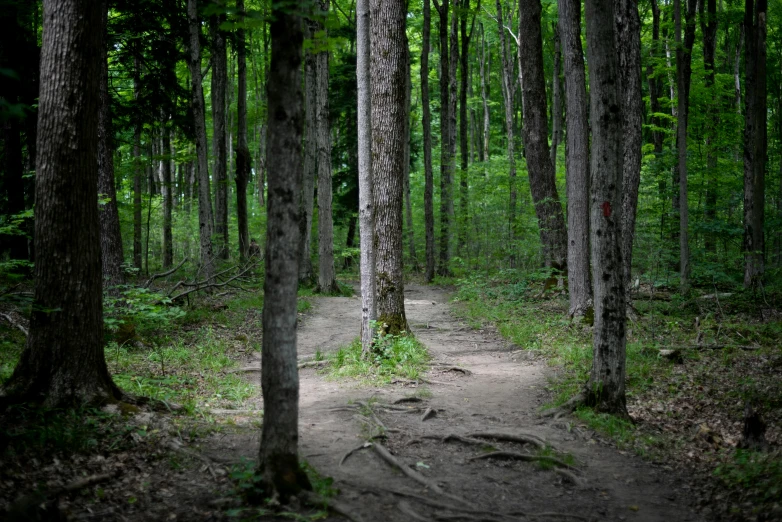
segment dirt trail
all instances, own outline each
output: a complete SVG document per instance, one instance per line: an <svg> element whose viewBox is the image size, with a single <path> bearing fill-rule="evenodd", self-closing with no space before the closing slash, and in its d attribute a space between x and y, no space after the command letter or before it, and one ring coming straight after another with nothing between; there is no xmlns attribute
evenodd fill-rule
<svg viewBox="0 0 782 522"><path fill-rule="evenodd" d="M448 293L440 288L412 285L406 288L406 313L412 329L433 355L435 364L427 376L430 384L399 383L383 388L360 388L323 379L313 368L301 370L300 434L302 455L323 475L332 477L341 494L339 499L366 522L424 520L526 520L520 516L514 518L472 514L472 518L387 492L393 489L426 497L433 501L457 507L466 500L474 510L539 515L531 520L604 520L667 521L700 520L688 503L687 486L667 471L604 444L599 437L572 419L545 422L536 412L546 398L546 362L529 359L489 330L475 331L452 316ZM469 459L484 454L488 448L424 437L454 434L465 435L481 431L528 434L545 440L560 452L576 459L574 475L583 483L577 487L567 477L532 462ZM360 318L359 298L313 298L313 310L304 317L299 330L299 356L331 351L355 339ZM383 461L370 449L356 452L340 467L340 461L346 453L360 445L373 427L365 425L348 406L352 401L374 399L383 404L416 395L423 400L409 407L436 409L436 416L422 422L420 411L409 413L373 407L376 416L387 428L385 444L402 464L407 465L442 487L451 498L429 491ZM232 440L236 456L255 457L258 437L251 441ZM490 442L492 448L534 454L533 450L516 443ZM446 368L456 366L469 370L469 374Z"/></svg>

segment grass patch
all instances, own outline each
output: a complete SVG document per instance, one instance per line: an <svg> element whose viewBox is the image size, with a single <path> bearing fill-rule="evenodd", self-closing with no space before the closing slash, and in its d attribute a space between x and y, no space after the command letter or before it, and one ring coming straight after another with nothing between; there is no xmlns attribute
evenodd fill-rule
<svg viewBox="0 0 782 522"><path fill-rule="evenodd" d="M743 501L751 501L757 514L764 508L769 508L771 504L782 498L782 460L779 453L766 453L747 450L736 450L731 459L716 468L714 475L729 488L735 490L743 492Z"/></svg>
<svg viewBox="0 0 782 522"><path fill-rule="evenodd" d="M419 378L426 369L430 357L424 345L411 335L388 335L376 337L373 348L367 357L363 357L360 339L356 339L350 345L341 348L335 353L328 356L330 363L323 371L330 377L336 379L348 378L357 380L364 384L370 385L379 384L388 384L395 378L400 378L414 380Z"/></svg>

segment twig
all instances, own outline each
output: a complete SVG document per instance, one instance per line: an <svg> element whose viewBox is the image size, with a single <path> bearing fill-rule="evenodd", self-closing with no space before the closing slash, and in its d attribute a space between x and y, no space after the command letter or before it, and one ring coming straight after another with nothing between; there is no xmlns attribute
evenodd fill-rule
<svg viewBox="0 0 782 522"><path fill-rule="evenodd" d="M468 460L479 460L493 458L519 460L529 462L545 462L564 468L573 470L573 467L554 457L544 456L536 456L524 454L516 452L504 451L497 451L490 453L472 457Z"/></svg>
<svg viewBox="0 0 782 522"><path fill-rule="evenodd" d="M26 328L20 324L15 321L10 315L4 313L0 313L0 317L1 317L7 320L10 324L18 329L26 336L28 336L28 332Z"/></svg>
<svg viewBox="0 0 782 522"><path fill-rule="evenodd" d="M148 279L143 288L149 288L153 281L160 278L166 277L174 273L180 269L188 260L188 258L184 258L177 266L165 272L154 274Z"/></svg>

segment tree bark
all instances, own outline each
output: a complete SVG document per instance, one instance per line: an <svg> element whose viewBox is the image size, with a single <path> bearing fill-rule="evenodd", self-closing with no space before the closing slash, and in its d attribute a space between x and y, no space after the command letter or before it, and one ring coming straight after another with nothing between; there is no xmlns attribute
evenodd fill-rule
<svg viewBox="0 0 782 522"><path fill-rule="evenodd" d="M643 104L641 88L641 58L640 21L637 4L635 0L615 0L615 33L618 58L621 104L623 123L623 182L622 221L621 225L622 235L622 244L623 278L626 289L630 288L632 265L632 260L641 167L642 131Z"/></svg>
<svg viewBox="0 0 782 522"><path fill-rule="evenodd" d="M198 0L187 0L187 9L189 32L189 59L188 63L191 77L191 92L195 134L197 163L196 164L198 184L200 253L201 273L210 280L214 272L214 263L212 247L212 239L213 223L207 153L207 141L205 121L205 106L202 85L200 41L201 32L197 6Z"/></svg>
<svg viewBox="0 0 782 522"><path fill-rule="evenodd" d="M552 165L556 174L557 151L561 139L562 127L562 113L561 90L560 80L561 58L561 41L558 28L556 24L552 24L553 37L554 41L554 61L552 83L552 109L551 114L552 126L550 156Z"/></svg>
<svg viewBox="0 0 782 522"><path fill-rule="evenodd" d="M228 199L227 170L226 125L226 96L227 76L226 36L220 25L225 21L224 6L220 0L213 0L214 5L218 12L210 17L210 30L212 38L212 62L211 89L213 132L213 170L215 205L215 232L218 244L216 255L223 259L228 259L229 254L228 215L227 203Z"/></svg>
<svg viewBox="0 0 782 522"><path fill-rule="evenodd" d="M404 306L404 281L402 267L402 211L404 160L404 119L409 116L405 107L406 64L407 60L406 29L406 4L404 0L371 0L370 28L372 44L370 66L371 75L372 139L374 202L376 213L375 243L377 247L376 256L377 306L378 320L386 333L397 334L408 330Z"/></svg>
<svg viewBox="0 0 782 522"><path fill-rule="evenodd" d="M112 288L125 282L123 267L124 258L114 175L113 138L113 132L111 112L111 101L109 91L107 46L108 42L104 40L101 56L100 73L100 96L98 142L98 194L102 201L99 214L100 225L102 273L105 288ZM108 12L108 3L102 8L102 17L101 28L106 28Z"/></svg>
<svg viewBox="0 0 782 522"><path fill-rule="evenodd" d="M568 264L569 316L574 317L583 317L592 305L592 292L590 280L589 225L589 135L584 57L581 39L581 0L559 0L559 26L564 52L564 70L566 105L566 170L568 209Z"/></svg>
<svg viewBox="0 0 782 522"><path fill-rule="evenodd" d="M524 120L522 134L531 191L537 218L545 266L556 272L565 271L567 262L567 234L564 217L557 190L554 167L550 159L548 138L547 107L543 61L540 0L519 0L519 62L520 74L524 80L522 86L522 101Z"/></svg>
<svg viewBox="0 0 782 522"><path fill-rule="evenodd" d="M459 129L461 159L459 184L460 188L459 209L457 250L460 256L464 255L464 250L467 246L468 215L469 199L468 168L469 155L468 136L468 114L467 101L469 65L469 47L475 21L475 15L473 15L470 31L467 31L467 20L470 8L470 0L462 0L460 22L461 43L460 64L460 95L459 106L460 110L459 119L460 131Z"/></svg>
<svg viewBox="0 0 782 522"><path fill-rule="evenodd" d="M44 5L44 27L41 57L41 79L37 148L38 160L36 177L34 299L26 347L5 389L8 396L41 403L50 407L100 403L117 398L121 395L108 373L103 350L102 279L98 204L98 139L101 67L103 37L101 5L82 0L49 0Z"/></svg>
<svg viewBox="0 0 782 522"><path fill-rule="evenodd" d="M622 103L619 86L620 82L615 45L615 31L614 0L586 0L587 42L587 57L590 68L590 113L592 117L592 149L590 170L592 174L592 183L590 196L591 248L593 267L594 299L593 366L584 391L587 404L601 411L627 416L625 392L625 318L626 304L622 268L621 244L622 200L623 131Z"/></svg>
<svg viewBox="0 0 782 522"><path fill-rule="evenodd" d="M134 123L133 152L133 266L140 273L142 266L142 184L143 167L141 157L141 142L142 124L140 114L137 112L133 117ZM141 91L140 80L140 58L138 55L138 43L134 43L134 47L136 54L134 58L134 102L139 104Z"/></svg>
<svg viewBox="0 0 782 522"><path fill-rule="evenodd" d="M507 147L507 157L509 168L509 210L508 219L511 242L515 241L517 235L516 218L517 195L516 182L516 171L514 145L514 101L515 83L513 72L513 60L506 37L501 1L497 0L496 3L500 50L500 54L502 65L502 75L501 82L505 107L505 120ZM515 255L511 254L511 266L515 265Z"/></svg>
<svg viewBox="0 0 782 522"><path fill-rule="evenodd" d="M483 110L483 141L482 145L483 155L481 161L490 162L490 114L488 106L490 90L490 62L491 54L486 43L483 25L481 22L480 26L481 32L481 49L482 55L480 63L481 91Z"/></svg>
<svg viewBox="0 0 782 522"><path fill-rule="evenodd" d="M745 257L744 284L746 288L757 288L762 284L765 270L764 255L765 248L764 235L765 169L767 151L767 128L766 29L767 0L747 0L745 6L745 58L746 106L744 137L744 243L743 248Z"/></svg>
<svg viewBox="0 0 782 522"><path fill-rule="evenodd" d="M706 130L705 145L707 157L706 176L706 189L704 211L704 219L707 229L704 239L704 248L707 254L716 254L716 235L711 231L715 225L718 193L717 164L717 148L715 144L719 122L719 107L714 100L719 100L719 93L715 91L715 72L716 38L718 25L716 0L701 0L699 4L701 26L703 37L703 45L704 67L706 72L705 86L712 100L708 102L708 120L706 124ZM705 13L704 3L709 4Z"/></svg>
<svg viewBox="0 0 782 522"><path fill-rule="evenodd" d="M423 28L420 72L421 76L421 85L423 138L424 170L425 177L424 200L425 238L426 254L425 281L429 283L433 282L435 271L435 253L433 188L432 147L431 114L428 77L429 73L429 64L431 20L431 13L430 0L423 0Z"/></svg>
<svg viewBox="0 0 782 522"><path fill-rule="evenodd" d="M452 202L452 182L454 171L453 157L451 155L451 91L450 60L454 58L449 56L448 35L449 0L443 0L442 4L435 3L440 19L439 30L440 64L440 120L441 152L440 207L440 235L437 273L442 276L450 276L450 224L449 201Z"/></svg>
<svg viewBox="0 0 782 522"><path fill-rule="evenodd" d="M303 489L312 490L306 474L300 467L298 459L298 413L299 385L296 350L297 299L300 225L299 219L302 170L302 151L301 144L303 120L300 69L302 58L303 35L301 17L291 12L285 0L273 0L271 18L272 61L267 82L268 118L267 150L269 166L264 295L262 363L262 387L264 403L264 419L260 445L258 474L266 497L279 498L283 502Z"/></svg>
<svg viewBox="0 0 782 522"><path fill-rule="evenodd" d="M304 166L301 197L300 229L301 233L299 276L300 284L311 285L315 283L311 252L311 233L314 208L314 200L315 182L317 175L317 68L317 55L308 49L304 56L304 75L305 123L304 146ZM305 20L305 38L310 39L314 38L317 27L311 20Z"/></svg>
<svg viewBox="0 0 782 522"><path fill-rule="evenodd" d="M370 60L370 13L369 0L358 0L356 8L357 43L357 95L359 196L360 244L360 262L362 309L361 334L362 352L367 354L371 347L374 333L371 325L376 318L376 276L374 236L375 232L373 193L372 142ZM425 0L425 13L428 6L428 0ZM425 112L428 104L424 104ZM425 69L422 61L422 71Z"/></svg>
<svg viewBox="0 0 782 522"><path fill-rule="evenodd" d="M171 149L170 134L165 126L161 126L161 135L160 139L161 147L160 153L162 157L161 162L161 190L163 202L163 268L170 268L173 264L173 245L172 226L173 194L171 163L170 159L171 153Z"/></svg>
<svg viewBox="0 0 782 522"><path fill-rule="evenodd" d="M339 294L339 288L336 281L333 250L332 190L331 145L328 96L329 78L329 64L327 51L320 51L317 55L317 70L316 74L317 86L316 98L317 102L316 118L317 122L318 188L318 227L319 261L318 292L330 294ZM320 11L327 13L329 8L329 0L320 0ZM325 30L323 23L319 25L319 32Z"/></svg>
<svg viewBox="0 0 782 522"><path fill-rule="evenodd" d="M247 141L247 82L246 41L244 28L241 24L236 33L237 65L238 72L237 87L237 138L235 183L236 190L239 254L242 262L246 261L249 256L249 246L250 242L247 209L247 190L251 173L252 157ZM245 19L245 7L244 0L236 0L236 8L242 24Z"/></svg>
<svg viewBox="0 0 782 522"><path fill-rule="evenodd" d="M406 84L405 105L408 115L405 121L405 141L404 164L404 173L403 177L404 185L405 224L404 228L408 249L411 270L417 273L420 269L418 263L415 243L410 184L410 162L411 122L411 113L410 109L411 105L412 83L410 61L410 57L409 40L407 43Z"/></svg>

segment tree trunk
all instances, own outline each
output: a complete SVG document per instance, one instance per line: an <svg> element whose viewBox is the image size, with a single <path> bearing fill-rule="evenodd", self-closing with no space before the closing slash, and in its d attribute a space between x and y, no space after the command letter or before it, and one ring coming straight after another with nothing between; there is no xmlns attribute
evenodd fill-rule
<svg viewBox="0 0 782 522"><path fill-rule="evenodd" d="M694 16L697 0L687 0L684 41L682 43L682 29L681 0L674 0L675 28L677 46L676 55L677 89L677 132L679 199L680 286L682 291L687 291L689 287L690 269L690 263L688 229L688 193L687 136L689 101L689 92L691 73L691 53L694 41L695 24Z"/></svg>
<svg viewBox="0 0 782 522"><path fill-rule="evenodd" d="M592 305L592 295L590 279L589 231L589 136L584 58L581 37L581 0L559 0L559 26L564 52L564 70L566 105L566 170L568 209L568 264L569 316L574 317L583 317Z"/></svg>
<svg viewBox="0 0 782 522"><path fill-rule="evenodd" d="M430 0L423 0L423 29L420 74L421 78L421 84L423 140L424 167L425 173L424 204L426 258L425 279L427 283L433 282L435 271L435 247L434 226L433 189L432 146L431 117L428 76L429 72L429 63L431 20L431 13Z"/></svg>
<svg viewBox="0 0 782 522"><path fill-rule="evenodd" d="M133 265L139 274L142 267L142 183L143 167L141 157L141 141L142 125L140 113L136 113L133 118L134 122L133 153ZM134 103L140 103L140 58L138 55L138 42L134 46L137 55L134 58Z"/></svg>
<svg viewBox="0 0 782 522"><path fill-rule="evenodd" d="M411 130L411 116L405 119L405 141L403 186L404 194L405 216L406 221L404 229L409 251L410 267L414 272L418 272L420 268L418 264L415 244L410 187L410 152ZM412 82L410 64L410 56L409 41L407 44L406 83L405 106L407 107L408 115L410 114L412 87Z"/></svg>
<svg viewBox="0 0 782 522"><path fill-rule="evenodd" d="M163 201L163 268L170 268L173 264L173 247L172 224L173 194L171 166L170 156L171 150L170 134L165 127L161 127L161 139L160 137L161 148L160 152L162 156L161 163L161 190Z"/></svg>
<svg viewBox="0 0 782 522"><path fill-rule="evenodd" d="M223 259L228 259L229 253L228 245L227 172L226 121L226 96L227 74L226 35L220 28L220 24L225 21L224 7L220 0L214 0L214 6L219 12L210 17L210 30L212 38L212 56L211 93L213 129L213 175L215 190L215 232L218 244L216 255Z"/></svg>
<svg viewBox="0 0 782 522"><path fill-rule="evenodd" d="M620 83L614 32L614 0L586 0L586 9L588 62L590 66L590 113L592 117L592 149L590 170L592 174L590 201L591 233L591 248L593 267L594 301L593 366L584 391L588 404L601 411L627 416L625 393L625 311L626 304L623 280L621 250L623 140L623 122Z"/></svg>
<svg viewBox="0 0 782 522"><path fill-rule="evenodd" d="M468 215L469 197L468 172L469 149L468 144L468 118L467 103L469 63L469 47L475 20L474 14L469 34L467 30L467 18L470 7L469 0L462 0L460 22L461 41L460 68L460 102L459 129L461 159L459 184L460 188L459 209L457 250L460 256L464 256L464 250L467 246Z"/></svg>
<svg viewBox="0 0 782 522"><path fill-rule="evenodd" d="M766 24L767 0L747 0L745 6L745 53L746 110L744 136L744 242L743 249L745 254L744 287L755 289L762 284L764 276L764 231L765 167L767 152L767 131Z"/></svg>
<svg viewBox="0 0 782 522"><path fill-rule="evenodd" d="M708 101L708 120L706 124L706 132L705 145L707 157L706 176L706 190L704 212L704 219L707 229L704 239L704 248L707 254L716 254L716 236L712 231L716 221L717 196L718 192L717 167L717 148L715 143L719 124L719 107L715 101ZM718 25L716 0L702 0L699 4L703 44L704 67L706 71L705 86L712 100L719 100L720 94L714 89L715 81L716 38ZM708 4L706 13L704 13L704 3Z"/></svg>
<svg viewBox="0 0 782 522"><path fill-rule="evenodd" d="M376 282L375 249L374 242L375 230L373 198L372 139L370 63L370 15L369 0L358 0L356 8L357 48L357 121L359 188L360 261L362 312L361 330L362 352L367 354L371 347L374 333L371 325L376 318ZM428 0L425 0L424 13L428 8ZM424 115L429 105L424 103ZM426 69L422 60L422 71ZM427 45L426 38L423 45Z"/></svg>
<svg viewBox="0 0 782 522"><path fill-rule="evenodd" d="M312 490L306 474L300 467L298 459L298 416L299 384L296 349L297 298L300 224L299 220L302 171L302 100L300 69L302 58L303 35L301 18L292 12L284 0L273 0L271 18L272 61L267 82L268 113L273 116L268 121L267 147L269 168L263 321L262 372L262 387L264 403L264 418L259 455L259 473L265 497L279 498L283 503L303 489Z"/></svg>
<svg viewBox="0 0 782 522"><path fill-rule="evenodd" d="M436 4L440 21L439 27L440 59L440 102L441 152L440 207L440 231L439 252L437 272L442 276L450 276L450 224L449 203L452 199L453 159L451 155L451 123L450 76L450 65L448 41L448 34L449 0L443 0L441 5Z"/></svg>
<svg viewBox="0 0 782 522"><path fill-rule="evenodd" d="M622 221L621 225L622 235L621 241L624 281L627 290L630 286L632 267L632 260L641 167L642 131L643 104L641 88L641 61L640 20L637 4L634 0L615 0L615 32L619 72L621 106L623 121L623 182Z"/></svg>
<svg viewBox="0 0 782 522"><path fill-rule="evenodd" d="M507 149L507 157L509 168L509 186L510 190L509 209L509 224L510 238L512 242L516 240L516 207L517 203L516 172L514 145L514 101L515 83L513 72L513 61L506 35L503 20L502 6L500 0L496 0L498 28L500 40L500 53L502 65L502 76L501 80L505 109L505 118ZM515 254L511 254L511 265L515 267ZM511 246L511 250L515 249L515 244Z"/></svg>
<svg viewBox="0 0 782 522"><path fill-rule="evenodd" d="M561 140L562 126L562 110L560 78L561 60L561 40L559 35L559 31L556 24L552 24L552 28L554 36L554 62L552 82L552 126L550 156L552 165L556 174L557 150Z"/></svg>
<svg viewBox="0 0 782 522"><path fill-rule="evenodd" d="M304 56L305 133L304 138L304 166L301 197L300 249L299 282L305 285L314 285L314 278L311 254L311 234L314 205L315 180L317 176L317 73L317 55L308 49ZM305 35L308 40L314 38L318 25L309 20L305 20Z"/></svg>
<svg viewBox="0 0 782 522"><path fill-rule="evenodd" d="M104 41L101 57L100 70L100 96L98 142L98 192L102 202L99 213L100 225L102 273L105 288L111 288L124 283L124 273L123 268L124 258L114 175L113 134L111 111L111 101L109 92L107 42ZM108 10L108 5L103 7L101 27L106 29Z"/></svg>
<svg viewBox="0 0 782 522"><path fill-rule="evenodd" d="M319 261L318 292L330 294L339 294L339 288L336 281L333 250L332 190L331 144L329 114L328 92L329 82L329 64L327 51L322 51L317 54L317 70L316 74L317 86L316 101L318 172L318 225ZM329 8L329 0L320 0L320 10L327 13ZM319 32L325 30L323 24L319 24Z"/></svg>
<svg viewBox="0 0 782 522"><path fill-rule="evenodd" d="M189 59L188 63L191 77L192 99L192 109L194 120L197 162L196 166L198 183L200 252L201 272L207 279L211 279L214 272L214 263L212 247L212 239L213 223L207 153L207 139L205 121L205 107L202 87L200 37L201 33L197 5L198 0L187 0L187 9L189 32Z"/></svg>
<svg viewBox="0 0 782 522"><path fill-rule="evenodd" d="M567 258L567 234L564 217L557 190L554 168L549 153L547 115L547 106L543 60L541 24L541 0L519 0L519 60L520 74L524 79L522 86L522 101L524 122L522 134L531 191L537 218L545 266L558 272L566 270Z"/></svg>
<svg viewBox="0 0 782 522"><path fill-rule="evenodd" d="M239 253L242 263L249 258L249 246L250 242L247 209L247 191L252 162L252 157L247 141L247 84L246 41L244 28L240 25L236 33L237 63L238 73L237 90L238 94L237 103L237 131L236 172L235 177L236 191ZM245 21L245 13L244 0L236 0L236 8L241 21Z"/></svg>
<svg viewBox="0 0 782 522"><path fill-rule="evenodd" d="M5 385L5 392L12 397L42 403L50 407L100 403L118 398L121 394L108 373L103 346L101 244L98 205L98 138L102 49L104 32L101 23L105 7L81 0L51 0L44 3L43 38L41 57L41 82L37 142L38 166L36 176L34 298L26 347L10 379Z"/></svg>
<svg viewBox="0 0 782 522"><path fill-rule="evenodd" d="M485 35L482 22L480 25L481 33L481 49L482 55L480 63L481 91L483 110L483 141L482 146L483 154L482 161L490 162L490 114L488 105L490 90L490 59L491 55L485 40Z"/></svg>
<svg viewBox="0 0 782 522"><path fill-rule="evenodd" d="M377 306L378 320L386 333L397 334L408 330L404 306L404 281L402 267L402 211L404 160L404 134L405 118L409 118L405 103L406 67L407 60L406 29L406 4L404 0L371 0L370 26L372 47L370 68L372 81L371 87L373 179L375 184L374 205L376 213L375 232L376 256Z"/></svg>

